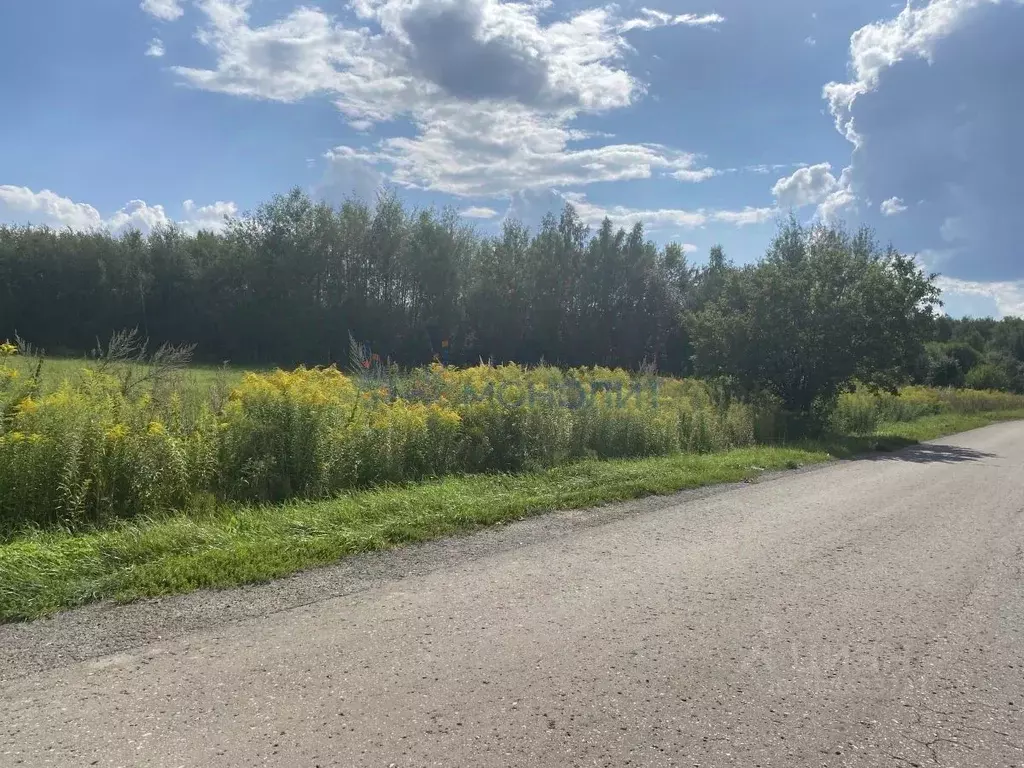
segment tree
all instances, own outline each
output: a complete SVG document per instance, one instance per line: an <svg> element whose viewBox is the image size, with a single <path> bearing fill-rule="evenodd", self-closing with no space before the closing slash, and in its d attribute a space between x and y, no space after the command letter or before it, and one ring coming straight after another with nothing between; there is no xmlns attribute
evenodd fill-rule
<svg viewBox="0 0 1024 768"><path fill-rule="evenodd" d="M930 342L925 347L922 382L935 387L962 387L964 383L964 371L958 359L950 354L947 344Z"/></svg>
<svg viewBox="0 0 1024 768"><path fill-rule="evenodd" d="M992 363L984 363L977 366L967 373L965 380L965 386L970 389L981 390L1008 390L1011 386L1011 380L1005 368Z"/></svg>
<svg viewBox="0 0 1024 768"><path fill-rule="evenodd" d="M870 387L892 390L907 379L934 327L934 310L939 294L932 277L922 272L910 256L878 247L868 229L850 235L841 228L819 225L807 228L792 219L779 230L763 261L741 269L714 264L717 297L711 296L703 307L689 313L687 323L693 341L695 369L699 375L728 378L743 394L769 393L777 397L788 411L804 415L823 415L831 409L837 396L858 380Z"/></svg>

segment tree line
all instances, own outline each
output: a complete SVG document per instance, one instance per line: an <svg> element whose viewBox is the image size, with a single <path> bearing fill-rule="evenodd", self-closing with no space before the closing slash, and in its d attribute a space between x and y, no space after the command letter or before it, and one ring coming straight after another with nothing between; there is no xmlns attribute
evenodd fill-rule
<svg viewBox="0 0 1024 768"><path fill-rule="evenodd" d="M1024 324L1020 321L953 321L936 312L938 293L932 280L906 255L877 245L869 232L784 222L765 257L754 265L734 266L716 246L706 266L696 269L678 244L658 245L646 237L642 225L617 230L608 219L592 232L571 206L545 218L535 232L516 221L505 221L498 236L482 236L451 211L409 210L395 195L383 195L373 204L352 199L335 208L295 190L229 222L222 232L187 233L175 227L119 234L0 226L0 338L17 333L53 354L85 353L117 329L136 328L155 343L195 342L198 360L260 366L347 362L352 337L384 359L411 366L435 360L470 365L482 360L637 368L646 365L670 374L726 377L740 392L773 392L794 409L807 411L816 398L828 399L853 379L888 388L909 380L945 385L983 384L1024 390Z"/></svg>
<svg viewBox="0 0 1024 768"><path fill-rule="evenodd" d="M696 274L677 244L660 248L646 238L640 224L626 233L607 222L592 234L569 205L559 216L546 216L536 233L517 222L505 222L498 237L481 237L452 211L410 211L393 195L380 196L375 205L352 199L335 209L296 190L228 223L224 232L189 234L170 226L149 234L60 231L42 228L0 227L0 338L18 333L53 354L87 352L116 329L136 327L155 343L195 342L197 359L251 365L346 362L351 334L381 356L411 366L447 355L452 363L475 363L482 359L635 367L645 358L675 372L686 369L679 310Z"/></svg>

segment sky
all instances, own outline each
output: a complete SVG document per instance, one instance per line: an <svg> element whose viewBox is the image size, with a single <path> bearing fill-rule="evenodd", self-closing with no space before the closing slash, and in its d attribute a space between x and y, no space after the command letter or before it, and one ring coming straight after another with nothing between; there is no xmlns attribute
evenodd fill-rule
<svg viewBox="0 0 1024 768"><path fill-rule="evenodd" d="M738 264L761 257L782 216L866 226L940 276L950 315L1024 315L1024 252L1017 229L1024 155L1018 147L1024 110L1024 0L934 0L904 4L866 0L626 0L611 4L582 0L305 0L7 0L0 9L0 223L146 232L173 221L188 231L213 228L296 186L335 205L351 195L372 199L381 188L393 189L412 206L454 207L483 233L496 233L507 216L534 225L569 200L589 224L643 222L653 240L683 243L695 264L718 242Z"/></svg>

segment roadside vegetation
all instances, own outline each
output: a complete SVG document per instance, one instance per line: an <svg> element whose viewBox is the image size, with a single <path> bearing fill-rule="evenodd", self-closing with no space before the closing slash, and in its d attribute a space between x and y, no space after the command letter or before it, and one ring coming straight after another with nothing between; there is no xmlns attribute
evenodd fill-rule
<svg viewBox="0 0 1024 768"><path fill-rule="evenodd" d="M450 477L421 483L352 492L319 501L296 501L278 505L228 504L130 519L77 531L41 527L0 541L0 621L32 619L58 610L101 599L124 601L264 581L335 561L347 555L390 548L503 523L554 510L582 508L720 483L754 481L768 471L791 469L878 450L892 451L919 441L1024 416L1024 407L1014 411L944 413L905 423L882 424L876 435L822 438L785 445L736 448L712 454L679 454L641 459L589 460L537 472Z"/></svg>
<svg viewBox="0 0 1024 768"><path fill-rule="evenodd" d="M16 286L66 299L85 314L67 342L54 343L58 327L15 291L13 305L0 303L0 328L15 340L0 345L0 620L28 618L99 598L129 599L273 578L359 551L381 549L559 508L581 507L713 483L753 479L766 472L882 449L1024 415L1023 329L1010 322L950 321L937 313L939 291L910 257L877 245L868 232L785 222L763 260L737 267L715 248L705 269L692 269L681 251L644 241L642 229L615 232L608 221L591 237L569 208L533 236L511 223L497 239L479 238L450 215L407 214L389 197L374 210L352 203L335 212L293 193L230 225L225 234L85 235L0 227L0 267ZM47 357L15 332L59 349L64 358ZM226 293L221 301L201 293L215 276ZM213 362L236 351L249 369ZM73 286L66 275L74 259L80 271ZM195 330L198 347L176 334ZM282 259L292 259L296 275L285 274ZM115 320L135 330L110 332ZM39 262L28 271L26 252Z"/></svg>

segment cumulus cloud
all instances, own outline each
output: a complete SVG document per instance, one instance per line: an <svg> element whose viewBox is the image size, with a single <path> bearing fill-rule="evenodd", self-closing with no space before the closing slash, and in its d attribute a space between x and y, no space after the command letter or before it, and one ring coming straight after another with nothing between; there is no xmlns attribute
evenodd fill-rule
<svg viewBox="0 0 1024 768"><path fill-rule="evenodd" d="M894 196L883 201L880 206L881 213L885 216L894 216L906 211L907 207L902 199Z"/></svg>
<svg viewBox="0 0 1024 768"><path fill-rule="evenodd" d="M795 210L811 205L817 206L815 214L818 219L827 222L834 222L840 219L845 212L856 204L857 199L851 187L850 168L845 168L838 179L833 175L830 163L821 163L814 165L801 167L789 176L778 179L771 191L780 207Z"/></svg>
<svg viewBox="0 0 1024 768"><path fill-rule="evenodd" d="M211 204L203 206L197 206L192 199L188 199L183 202L182 206L185 216L176 223L186 231L193 233L203 230L216 232L222 230L230 219L237 217L238 213L237 205L233 202L227 201L217 201Z"/></svg>
<svg viewBox="0 0 1024 768"><path fill-rule="evenodd" d="M978 7L991 4L999 4L1000 0L934 0L917 8L908 3L895 19L868 24L856 31L850 39L850 67L852 79L846 83L832 82L825 85L823 94L836 121L837 128L856 144L860 142L854 123L852 109L857 98L878 88L883 72L908 58L916 58L932 63L937 44L959 27L966 17Z"/></svg>
<svg viewBox="0 0 1024 768"><path fill-rule="evenodd" d="M89 204L76 203L49 190L43 190L37 193L28 188L9 185L0 185L0 217L20 223L34 223L85 230L101 226L102 218L98 210Z"/></svg>
<svg viewBox="0 0 1024 768"><path fill-rule="evenodd" d="M796 209L807 205L823 203L837 188L839 183L833 174L829 163L822 163L797 169L792 175L778 179L771 191L781 207Z"/></svg>
<svg viewBox="0 0 1024 768"><path fill-rule="evenodd" d="M1016 148L1020 140L1015 127L1024 119L1024 91L1018 86L1024 76L1024 5L1018 0L933 0L925 5L907 5L895 18L865 26L851 37L850 82L825 86L824 94L840 132L854 144L848 177L850 194L863 199L887 199L880 211L888 217L900 213L891 225L905 248L945 251L943 271L958 278L1001 285L1021 277L1024 261L1017 221L1024 198L1019 182L1024 175L1024 156Z"/></svg>
<svg viewBox="0 0 1024 768"><path fill-rule="evenodd" d="M165 54L165 48L163 42L158 38L153 38L148 45L145 55L151 57L163 57Z"/></svg>
<svg viewBox="0 0 1024 768"><path fill-rule="evenodd" d="M175 21L185 13L180 0L142 0L140 7L143 11L162 21Z"/></svg>
<svg viewBox="0 0 1024 768"><path fill-rule="evenodd" d="M598 136L571 127L578 116L629 107L646 89L624 66L624 57L631 49L624 33L661 26L708 27L725 21L718 15L673 15L644 8L636 18L625 18L614 5L581 10L553 21L542 20L543 2L508 3L489 0L356 0L349 6L357 21L346 25L316 7L303 7L259 27L251 22L248 0L197 0L206 20L197 38L216 55L214 68L174 67L180 79L194 87L248 97L290 102L317 95L330 98L352 126L362 131L390 121L407 120L414 128L364 147L338 147L331 151L344 158L349 173L384 173L392 184L462 196L506 197L525 188L565 187L663 175L690 182L704 181L718 172L697 162L697 155L654 144L593 145Z"/></svg>
<svg viewBox="0 0 1024 768"><path fill-rule="evenodd" d="M194 233L202 229L217 231L225 226L226 218L238 215L235 203L219 201L206 206L198 206L191 200L186 200L182 207L185 215L179 220L170 219L162 205L151 205L141 200L133 200L105 219L93 205L73 201L50 190L34 191L26 187L0 185L0 221L61 229L66 228L81 231L109 231L116 234L134 228L146 234L158 228L175 225L188 232Z"/></svg>
<svg viewBox="0 0 1024 768"><path fill-rule="evenodd" d="M113 232L120 232L133 229L146 233L158 228L166 227L172 223L161 204L152 206L141 200L133 200L102 223L103 227Z"/></svg>
<svg viewBox="0 0 1024 768"><path fill-rule="evenodd" d="M402 27L408 42L408 54L412 69L417 70L448 94L460 99L505 98L529 104L557 98L561 95L550 91L548 74L552 63L536 47L531 45L528 37L509 34L484 35L484 8L471 0L462 0L452 3L419 3L402 17Z"/></svg>

